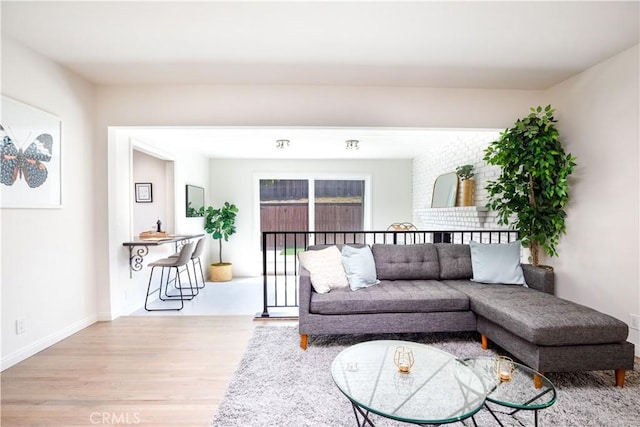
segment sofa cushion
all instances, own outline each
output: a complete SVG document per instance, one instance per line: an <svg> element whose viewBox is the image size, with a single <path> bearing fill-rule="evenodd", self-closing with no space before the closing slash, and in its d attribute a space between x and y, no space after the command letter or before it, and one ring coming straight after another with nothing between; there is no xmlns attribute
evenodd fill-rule
<svg viewBox="0 0 640 427"><path fill-rule="evenodd" d="M521 249L520 241L503 244L484 244L472 241L469 244L470 247L473 276L471 280L483 283L508 284L514 284L525 285L524 276L520 265Z"/></svg>
<svg viewBox="0 0 640 427"><path fill-rule="evenodd" d="M336 246L332 246L319 250L312 250L298 253L298 258L302 267L306 268L310 273L311 283L315 291L319 293L325 293L337 288L343 288L349 285L345 274L340 250Z"/></svg>
<svg viewBox="0 0 640 427"><path fill-rule="evenodd" d="M544 346L554 346L624 342L628 334L628 326L623 322L608 315L582 305L568 301L546 293L519 286L505 286L493 284L481 284L468 281L445 281L446 284L466 294L470 300L470 307L477 315L487 319L529 342Z"/></svg>
<svg viewBox="0 0 640 427"><path fill-rule="evenodd" d="M395 245L373 244L372 251L375 261L378 280L404 280L439 279L440 269L436 247L432 244Z"/></svg>
<svg viewBox="0 0 640 427"><path fill-rule="evenodd" d="M356 290L377 284L379 281L376 276L375 262L370 247L366 246L358 248L347 245L342 246L342 261L349 285L352 290Z"/></svg>
<svg viewBox="0 0 640 427"><path fill-rule="evenodd" d="M374 313L404 313L427 312L464 311L469 309L468 296L438 281L430 280L396 280L392 281L382 280L379 284L352 292L349 288L336 289L324 294L311 293L310 312L316 314L341 314Z"/></svg>
<svg viewBox="0 0 640 427"><path fill-rule="evenodd" d="M471 254L469 245L461 244L435 243L438 254L440 269L440 279L470 279L473 273L472 271Z"/></svg>

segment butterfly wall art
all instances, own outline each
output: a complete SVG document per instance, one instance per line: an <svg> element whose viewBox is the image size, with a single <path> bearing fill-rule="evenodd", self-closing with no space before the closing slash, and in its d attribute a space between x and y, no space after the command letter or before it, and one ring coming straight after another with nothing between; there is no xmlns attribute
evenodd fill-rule
<svg viewBox="0 0 640 427"><path fill-rule="evenodd" d="M48 113L3 96L0 114L0 202L2 208L40 208L61 207L61 175L60 136L61 124L58 118Z"/></svg>
<svg viewBox="0 0 640 427"><path fill-rule="evenodd" d="M0 183L9 186L13 185L18 180L23 179L30 188L35 188L40 186L47 180L48 172L45 163L50 161L52 157L52 151L53 139L50 134L41 134L34 139L24 150L16 147L12 139L8 136L7 132L1 124L0 127Z"/></svg>

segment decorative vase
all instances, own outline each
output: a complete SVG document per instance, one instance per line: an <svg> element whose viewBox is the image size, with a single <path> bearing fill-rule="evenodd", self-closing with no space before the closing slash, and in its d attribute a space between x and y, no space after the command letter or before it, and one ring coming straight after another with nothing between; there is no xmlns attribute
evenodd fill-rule
<svg viewBox="0 0 640 427"><path fill-rule="evenodd" d="M213 282L226 282L232 280L232 263L219 263L215 264L211 264L209 267L209 280Z"/></svg>
<svg viewBox="0 0 640 427"><path fill-rule="evenodd" d="M462 193L461 197L463 202L461 202L462 206L474 206L475 204L474 196L475 190L475 180L471 178L462 181L461 183L462 189Z"/></svg>

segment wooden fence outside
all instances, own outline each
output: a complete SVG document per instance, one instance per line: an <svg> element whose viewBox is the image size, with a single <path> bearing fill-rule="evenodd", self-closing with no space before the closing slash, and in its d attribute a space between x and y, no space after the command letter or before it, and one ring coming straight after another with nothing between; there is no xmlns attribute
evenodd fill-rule
<svg viewBox="0 0 640 427"><path fill-rule="evenodd" d="M308 231L309 212L307 203L260 203L260 223L261 231ZM315 231L328 231L361 230L363 226L363 207L361 203L341 203L332 202L328 203L315 203ZM269 236L270 240L266 243L269 248L277 248L292 247L295 241L303 243L305 234L299 236L285 235ZM338 239L334 243L345 243Z"/></svg>

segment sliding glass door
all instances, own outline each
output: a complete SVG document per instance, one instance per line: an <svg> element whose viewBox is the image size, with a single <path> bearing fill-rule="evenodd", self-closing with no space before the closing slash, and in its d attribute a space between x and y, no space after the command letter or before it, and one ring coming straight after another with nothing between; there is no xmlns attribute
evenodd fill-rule
<svg viewBox="0 0 640 427"><path fill-rule="evenodd" d="M259 179L260 197L260 231L359 231L364 229L365 197L365 179ZM296 246L302 246L305 241L302 234L283 236L268 241L268 247L294 247L294 239ZM330 240L326 243L341 243L332 236L328 236Z"/></svg>
<svg viewBox="0 0 640 427"><path fill-rule="evenodd" d="M260 231L305 231L309 230L309 180L275 179L262 179L259 184L260 192ZM302 235L278 235L276 239L272 235L267 242L267 248L292 248L296 246L298 241L303 242L306 236Z"/></svg>
<svg viewBox="0 0 640 427"><path fill-rule="evenodd" d="M314 185L313 211L314 215L314 231L363 231L364 221L364 180L315 180ZM334 244L343 243L343 235L327 235L322 238L323 243Z"/></svg>

